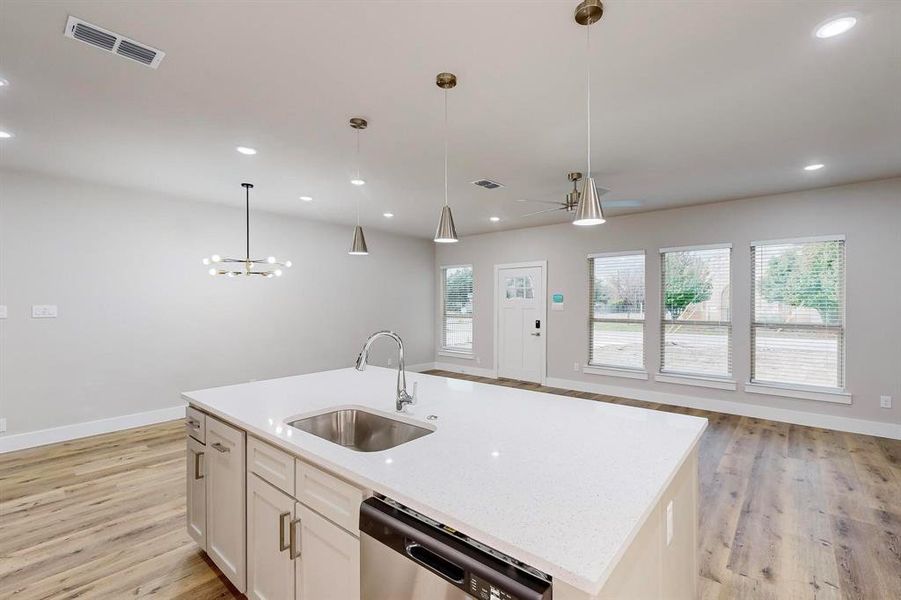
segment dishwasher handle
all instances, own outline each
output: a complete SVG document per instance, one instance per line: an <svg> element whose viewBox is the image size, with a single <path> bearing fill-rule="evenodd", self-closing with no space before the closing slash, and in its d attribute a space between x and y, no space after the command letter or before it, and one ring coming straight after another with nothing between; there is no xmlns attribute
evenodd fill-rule
<svg viewBox="0 0 901 600"><path fill-rule="evenodd" d="M406 553L411 559L451 581L458 584L463 584L465 580L466 570L448 559L412 540L407 540L405 545L406 549Z"/></svg>

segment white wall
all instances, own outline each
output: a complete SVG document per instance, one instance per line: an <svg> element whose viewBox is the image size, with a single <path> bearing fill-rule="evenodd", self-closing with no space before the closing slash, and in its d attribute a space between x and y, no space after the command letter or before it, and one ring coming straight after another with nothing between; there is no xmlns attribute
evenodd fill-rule
<svg viewBox="0 0 901 600"><path fill-rule="evenodd" d="M435 265L474 264L474 352L480 362L438 356L437 360L470 370L493 369L493 265L538 259L548 260L548 294L564 293L565 311L548 311L548 376L587 384L605 384L636 391L635 398L645 392L679 394L783 409L901 424L901 203L901 178L883 181L712 204L612 218L600 227L580 228L564 224L465 237L457 244L437 247ZM603 251L646 250L647 315L660 315L659 247L732 242L733 246L733 358L737 392L653 382L659 363L659 321L649 317L644 331L646 366L651 375L649 382L573 372L573 364L587 362L588 326L588 298L587 253ZM847 388L854 395L851 406L744 393L742 386L750 377L750 241L845 233L847 268ZM879 396L886 393L895 397L892 410L879 408ZM436 330L441 319L436 311Z"/></svg>
<svg viewBox="0 0 901 600"><path fill-rule="evenodd" d="M8 418L8 435L152 410L179 405L182 391L352 365L368 333L384 328L397 330L405 341L408 365L433 361L434 254L431 241L399 237L368 230L369 257L347 256L353 229L260 212L252 212L251 253L290 258L295 265L280 280L211 278L200 259L213 253L243 256L243 210L69 180L5 171L0 173L0 304L8 305L9 317L0 321L0 417ZM58 319L31 319L32 304L58 304ZM379 342L376 360L384 365L392 349Z"/></svg>

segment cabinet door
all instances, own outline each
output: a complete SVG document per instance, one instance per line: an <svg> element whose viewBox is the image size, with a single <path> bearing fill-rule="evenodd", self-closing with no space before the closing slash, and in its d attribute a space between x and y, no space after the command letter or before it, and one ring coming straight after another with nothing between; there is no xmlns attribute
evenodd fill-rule
<svg viewBox="0 0 901 600"><path fill-rule="evenodd" d="M206 447L195 439L187 436L186 493L186 527L191 538L203 549L207 549L206 528L206 482L205 473Z"/></svg>
<svg viewBox="0 0 901 600"><path fill-rule="evenodd" d="M296 520L292 526L295 530L297 541L295 565L296 574L295 578L296 588L295 600L360 600L360 540L298 502L295 508Z"/></svg>
<svg viewBox="0 0 901 600"><path fill-rule="evenodd" d="M207 554L242 594L246 589L246 553L245 504L246 500L245 483L245 441L244 432L208 416L206 426L207 451L205 455L207 466L205 475L207 479Z"/></svg>
<svg viewBox="0 0 901 600"><path fill-rule="evenodd" d="M248 474L247 509L247 597L252 600L287 600L294 597L295 585L295 572L289 551L290 525L294 518L294 499L280 491L253 474Z"/></svg>

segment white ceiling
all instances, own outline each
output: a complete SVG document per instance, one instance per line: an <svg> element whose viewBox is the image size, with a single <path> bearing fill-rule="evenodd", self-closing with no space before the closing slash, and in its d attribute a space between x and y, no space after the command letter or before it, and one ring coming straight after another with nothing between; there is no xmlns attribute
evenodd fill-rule
<svg viewBox="0 0 901 600"><path fill-rule="evenodd" d="M4 0L0 6L0 74L11 83L0 91L0 127L17 135L0 143L2 165L170 193L188 198L240 205L243 199L240 181L255 182L255 207L342 223L353 223L355 199L361 199L363 225L425 237L432 236L443 198L442 93L434 84L435 74L446 69L459 75L459 86L450 92L450 200L461 235L565 221L565 213L528 219L515 218L542 206L516 202L517 198L558 199L569 189L566 172L585 169L585 30L571 20L575 0L535 2L37 2ZM901 2L678 2L607 0L604 20L592 27L593 167L599 185L613 190L602 200L642 206L607 210L612 215L901 175ZM167 52L159 70L153 70L62 36L69 13ZM357 114L371 120L362 137L364 188L350 186L354 138L346 119ZM858 26L843 36L820 41L812 33L819 22L849 11L858 13ZM507 185L489 192L468 183L484 176ZM253 158L235 153L236 144L259 149ZM814 161L827 167L811 174L801 168ZM298 200L302 193L316 198L310 204Z"/></svg>

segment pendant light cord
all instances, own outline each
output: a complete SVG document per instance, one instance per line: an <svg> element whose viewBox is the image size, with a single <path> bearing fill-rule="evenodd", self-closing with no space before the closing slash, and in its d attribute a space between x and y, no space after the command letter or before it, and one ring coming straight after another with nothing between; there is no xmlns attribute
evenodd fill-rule
<svg viewBox="0 0 901 600"><path fill-rule="evenodd" d="M444 92L444 176L445 206L448 206L448 101L447 90L445 87Z"/></svg>
<svg viewBox="0 0 901 600"><path fill-rule="evenodd" d="M359 158L360 152L360 130L358 127L356 130L356 166L357 178L359 181L360 175L360 162ZM359 226L360 222L360 211L359 192L356 197L356 225Z"/></svg>
<svg viewBox="0 0 901 600"><path fill-rule="evenodd" d="M245 187L246 195L246 209L245 213L246 229L246 255L245 253L246 262L250 262L249 255L250 257L249 248L249 229L250 231L249 222L249 187Z"/></svg>
<svg viewBox="0 0 901 600"><path fill-rule="evenodd" d="M587 86L587 175L590 180L591 177L591 75L590 68L591 64L590 47L590 36L591 22L586 27L586 64Z"/></svg>

